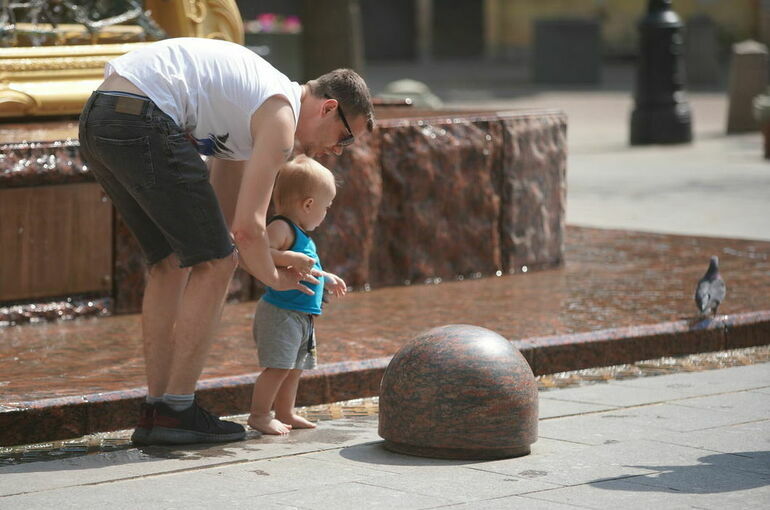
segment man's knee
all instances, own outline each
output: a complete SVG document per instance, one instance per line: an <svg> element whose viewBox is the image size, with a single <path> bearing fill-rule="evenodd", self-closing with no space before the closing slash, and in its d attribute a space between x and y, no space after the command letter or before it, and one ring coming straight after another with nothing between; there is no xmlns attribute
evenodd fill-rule
<svg viewBox="0 0 770 510"><path fill-rule="evenodd" d="M183 268L179 267L179 258L173 253L165 258L148 266L147 269L151 276L160 275L164 275L176 273L189 273L190 268Z"/></svg>
<svg viewBox="0 0 770 510"><path fill-rule="evenodd" d="M229 275L233 274L238 265L238 258L236 253L234 250L232 253L222 258L210 260L192 266L193 273L213 273Z"/></svg>

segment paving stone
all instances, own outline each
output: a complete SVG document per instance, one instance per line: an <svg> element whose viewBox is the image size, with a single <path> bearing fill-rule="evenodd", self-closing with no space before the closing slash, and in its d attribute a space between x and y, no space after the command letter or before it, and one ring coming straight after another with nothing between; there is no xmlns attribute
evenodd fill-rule
<svg viewBox="0 0 770 510"><path fill-rule="evenodd" d="M643 440L634 440L596 446L587 451L577 450L549 456L539 457L534 456L522 457L520 463L516 463L514 459L489 462L475 469L499 473L566 486L617 478L624 478L659 471L661 465L687 466L699 464L699 459L714 454L712 452L686 447L672 445L660 450L660 443ZM733 463L740 463L743 459L736 458Z"/></svg>
<svg viewBox="0 0 770 510"><path fill-rule="evenodd" d="M202 472L216 479L214 483L218 484L220 479L233 479L250 483L250 490L265 494L286 491L293 491L299 486L305 488L320 487L325 485L385 478L397 476L380 469L375 465L367 466L355 465L351 466L343 465L337 465L332 469L320 469L319 463L308 459L303 455L267 459L209 469ZM297 477L300 472L302 477Z"/></svg>
<svg viewBox="0 0 770 510"><path fill-rule="evenodd" d="M688 400L677 401L675 405L704 409L709 409L724 412L734 412L739 415L757 419L764 419L770 416L770 398L763 394L755 391L745 391L739 392L687 399Z"/></svg>
<svg viewBox="0 0 770 510"><path fill-rule="evenodd" d="M664 443L690 446L715 452L730 453L753 459L766 459L770 448L770 419L756 422L697 431L671 436L665 440L660 441ZM770 467L769 460L766 467Z"/></svg>
<svg viewBox="0 0 770 510"><path fill-rule="evenodd" d="M543 398L542 395L539 399L539 415L540 419L582 414L612 409L614 406L609 405L593 404L578 402L565 401L558 398Z"/></svg>
<svg viewBox="0 0 770 510"><path fill-rule="evenodd" d="M601 444L607 441L619 441L645 438L667 440L676 443L680 438L677 432L686 432L746 423L757 420L750 413L730 412L701 409L681 405L685 400L669 404L660 404L627 408L586 416L541 421L539 425L539 436L548 438L572 441L589 444ZM576 426L579 420L582 426Z"/></svg>
<svg viewBox="0 0 770 510"><path fill-rule="evenodd" d="M588 447L587 445L573 442L541 437L536 442L532 444L532 451L531 455L536 456L557 455L566 452L577 450L584 450Z"/></svg>
<svg viewBox="0 0 770 510"><path fill-rule="evenodd" d="M185 472L172 475L157 477L145 477L110 483L42 491L24 495L0 499L0 505L4 509L54 508L64 510L68 509L103 508L108 507L112 510L131 510L139 508L192 509L211 509L213 501L223 508L254 508L254 497L259 495L248 482L240 480L218 480L218 483L211 483L211 477L200 473ZM264 507L260 503L259 508L279 508L278 504Z"/></svg>
<svg viewBox="0 0 770 510"><path fill-rule="evenodd" d="M685 432L707 429L756 421L758 419L749 411L725 411L713 409L701 409L684 405L687 401L683 401L670 404L664 404L627 409L626 412L631 412L637 420L648 420L648 426L656 428Z"/></svg>
<svg viewBox="0 0 770 510"><path fill-rule="evenodd" d="M528 497L513 496L511 497L505 497L458 505L454 505L450 508L453 510L478 509L482 508L485 510L508 510L518 508L530 510L573 510L579 508L591 508L586 506L557 503L550 501L539 500Z"/></svg>
<svg viewBox="0 0 770 510"><path fill-rule="evenodd" d="M648 419L639 419L634 409L621 409L613 411L591 415L576 416L547 420L542 420L539 424L539 437L592 445L610 444L635 439L649 439L668 440L675 444L683 433L664 429L657 429L650 427Z"/></svg>
<svg viewBox="0 0 770 510"><path fill-rule="evenodd" d="M602 510L613 508L648 510L654 507L668 510L691 509L696 508L713 510L759 508L765 507L770 496L770 490L767 486L733 492L702 494L685 493L664 487L647 486L631 482L637 478L629 478L621 480L602 481L530 494L525 497L548 502L571 505Z"/></svg>
<svg viewBox="0 0 770 510"><path fill-rule="evenodd" d="M672 395L685 397L695 395L700 396L745 390L767 389L770 385L770 363L758 363L760 364L738 367L732 367L716 370L682 373L652 377L631 379L624 381L613 381L613 385L637 388L641 388L670 391Z"/></svg>
<svg viewBox="0 0 770 510"><path fill-rule="evenodd" d="M336 510L360 510L361 508L391 510L395 509L404 510L432 508L453 503L451 499L424 496L417 494L372 485L362 482L350 482L311 488L302 487L294 491L260 497L260 502L265 501L272 503L287 504L293 505L298 508L312 510L327 510L332 508Z"/></svg>
<svg viewBox="0 0 770 510"><path fill-rule="evenodd" d="M426 466L417 470L392 476L373 477L365 482L371 484L421 495L450 499L456 502L481 501L491 498L509 496L557 487L559 485L538 480L512 476L484 471L483 464L476 467ZM526 457L520 457L522 465L526 464ZM467 489L473 487L472 492Z"/></svg>
<svg viewBox="0 0 770 510"><path fill-rule="evenodd" d="M553 400L569 401L575 403L590 404L612 408L636 406L667 401L673 398L681 398L680 394L642 387L633 387L620 385L612 383L604 383L581 387L559 390L557 394L549 394L549 398Z"/></svg>

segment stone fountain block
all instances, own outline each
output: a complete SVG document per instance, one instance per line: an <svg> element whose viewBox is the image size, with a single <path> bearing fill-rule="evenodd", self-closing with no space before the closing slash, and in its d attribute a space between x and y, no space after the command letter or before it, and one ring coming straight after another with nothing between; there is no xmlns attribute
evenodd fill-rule
<svg viewBox="0 0 770 510"><path fill-rule="evenodd" d="M504 149L501 181L502 209L501 214L502 236L501 243L503 267L506 272L519 272L524 265L531 269L559 265L563 262L564 244L566 191L566 121L562 113L542 113L537 114L509 116L502 119L504 130Z"/></svg>
<svg viewBox="0 0 770 510"><path fill-rule="evenodd" d="M408 343L396 353L386 369L382 379L379 404L379 435L384 439L386 448L395 452L428 457L463 459L489 459L522 456L530 453L530 445L537 440L538 392L533 372L524 357L508 340L488 329L467 325L448 325L426 331Z"/></svg>
<svg viewBox="0 0 770 510"><path fill-rule="evenodd" d="M464 111L428 111L412 108L390 107L378 111L378 127L341 155L322 158L341 183L327 222L313 234L327 269L342 276L355 289L437 281L462 276L492 275L498 271L519 272L525 264L529 270L556 266L563 262L566 141L566 115L555 110L494 112ZM53 122L37 125L19 124L0 129L0 141L13 142L0 145L0 189L92 182L93 177L77 153L76 122ZM139 246L117 213L110 246L113 262L112 289L108 296L116 313L140 312L146 269ZM255 300L262 288L240 269L230 287L228 301ZM44 142L18 142L31 139L48 140Z"/></svg>
<svg viewBox="0 0 770 510"><path fill-rule="evenodd" d="M373 264L372 284L378 286L422 281L437 277L448 278L475 273L491 274L500 269L500 198L495 186L493 169L499 165L502 140L502 128L496 117L490 116L486 119L465 119L461 122L445 119L415 120L382 130L382 198L377 225Z"/></svg>

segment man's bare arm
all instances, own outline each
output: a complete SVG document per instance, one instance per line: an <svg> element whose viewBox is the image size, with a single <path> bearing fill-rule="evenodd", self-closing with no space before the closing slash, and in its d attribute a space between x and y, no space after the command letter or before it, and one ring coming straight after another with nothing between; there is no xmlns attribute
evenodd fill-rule
<svg viewBox="0 0 770 510"><path fill-rule="evenodd" d="M280 167L291 154L294 142L294 115L287 99L276 96L265 101L252 117L252 134L254 142L252 153L246 164L236 204L232 229L242 264L252 275L265 284L277 290L297 289L306 292L310 292L307 287L299 283L299 277L296 273L277 269L270 254L270 244L266 226L266 216L276 175Z"/></svg>

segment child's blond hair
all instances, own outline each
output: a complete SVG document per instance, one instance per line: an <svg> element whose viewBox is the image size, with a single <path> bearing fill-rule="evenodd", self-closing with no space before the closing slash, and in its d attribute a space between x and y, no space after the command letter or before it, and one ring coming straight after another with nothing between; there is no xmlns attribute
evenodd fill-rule
<svg viewBox="0 0 770 510"><path fill-rule="evenodd" d="M277 176L273 192L273 200L276 207L280 209L287 207L294 201L300 201L313 196L320 191L327 191L333 195L337 192L335 179L331 171L314 159L304 155L299 155L282 166Z"/></svg>

